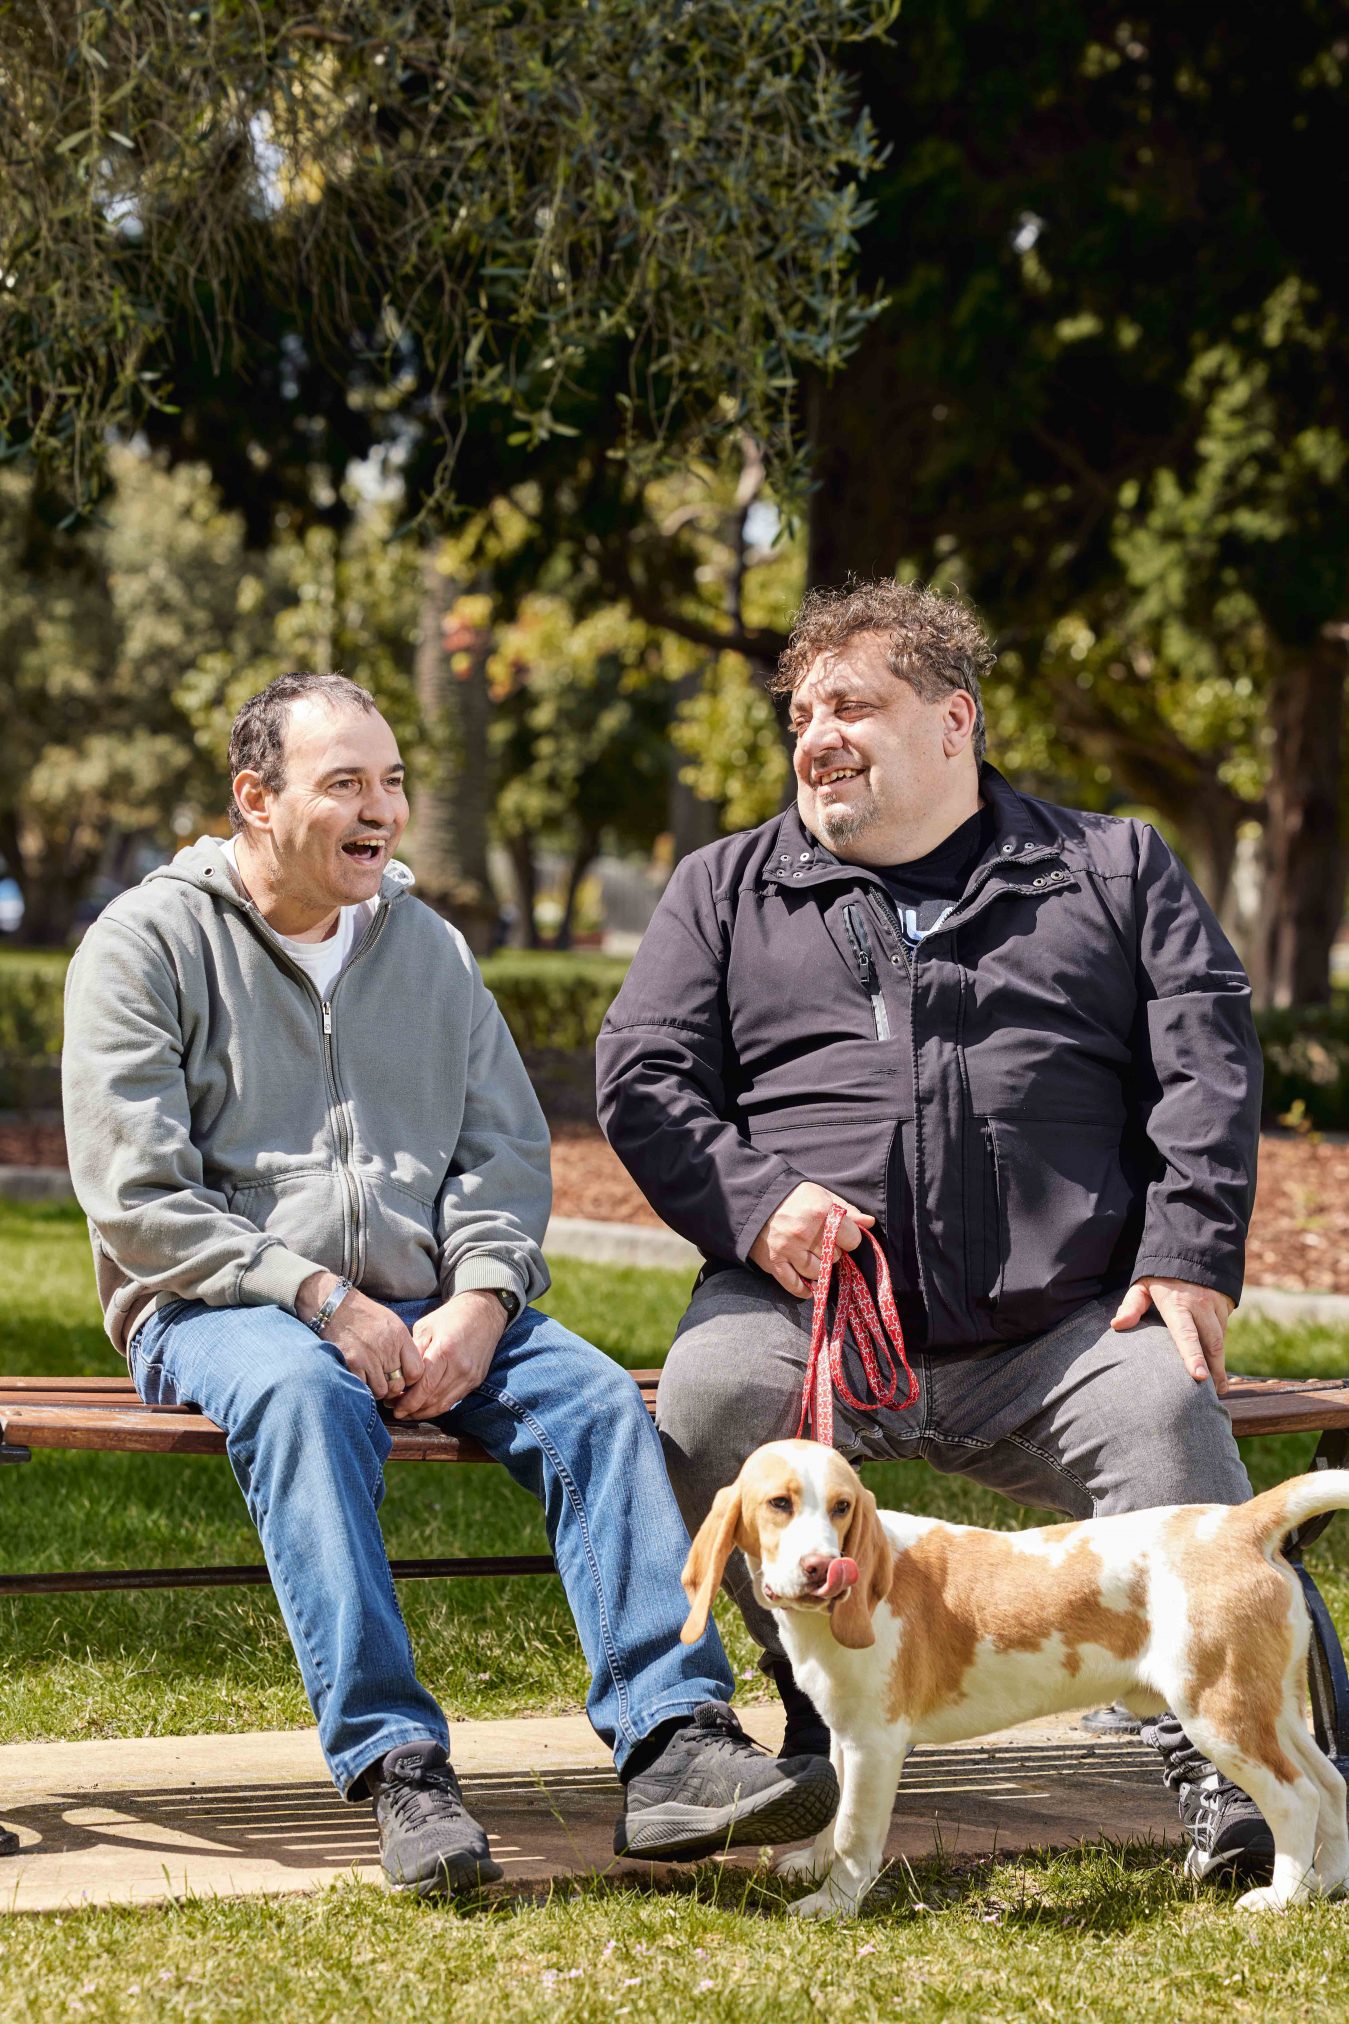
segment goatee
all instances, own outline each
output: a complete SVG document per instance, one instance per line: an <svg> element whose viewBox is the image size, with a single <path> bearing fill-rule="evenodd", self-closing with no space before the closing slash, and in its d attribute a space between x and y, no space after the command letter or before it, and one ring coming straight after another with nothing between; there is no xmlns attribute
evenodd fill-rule
<svg viewBox="0 0 1349 2024"><path fill-rule="evenodd" d="M875 799L869 796L852 805L821 809L817 801L817 822L823 841L832 849L852 843L873 824L876 814Z"/></svg>

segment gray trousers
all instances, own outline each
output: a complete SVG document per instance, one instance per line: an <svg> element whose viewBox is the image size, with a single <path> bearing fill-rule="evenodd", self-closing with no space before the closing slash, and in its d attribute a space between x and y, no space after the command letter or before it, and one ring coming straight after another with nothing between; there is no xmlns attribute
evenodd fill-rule
<svg viewBox="0 0 1349 2024"><path fill-rule="evenodd" d="M852 1461L924 1459L940 1471L968 1477L1020 1503L1082 1518L1182 1502L1239 1503L1253 1494L1227 1414L1211 1383L1198 1384L1187 1372L1166 1327L1155 1317L1120 1335L1108 1328L1117 1297L1089 1303L1048 1334L1023 1343L978 1350L910 1355L921 1392L910 1411L863 1415L835 1400L835 1446ZM718 1488L733 1481L747 1455L761 1443L794 1434L799 1415L812 1309L757 1272L737 1268L717 1273L695 1291L667 1360L658 1393L657 1421L675 1494L690 1532L697 1530ZM744 1560L736 1553L725 1580L767 1661L783 1656L771 1617L754 1603ZM868 1395L859 1360L852 1350L846 1367L854 1394Z"/></svg>

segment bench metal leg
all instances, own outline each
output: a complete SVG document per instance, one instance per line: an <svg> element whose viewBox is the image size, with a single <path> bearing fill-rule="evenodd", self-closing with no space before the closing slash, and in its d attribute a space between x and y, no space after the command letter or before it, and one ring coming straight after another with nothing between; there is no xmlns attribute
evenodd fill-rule
<svg viewBox="0 0 1349 2024"><path fill-rule="evenodd" d="M1293 1560L1311 1619L1312 1635L1308 1658L1308 1678L1313 1725L1318 1745L1343 1768L1349 1765L1349 1670L1332 1618L1309 1571L1299 1560Z"/></svg>
<svg viewBox="0 0 1349 2024"><path fill-rule="evenodd" d="M1308 1659L1308 1682L1314 1730L1319 1747L1349 1776L1349 1668L1331 1615L1301 1556L1306 1546L1321 1536L1335 1514L1330 1512L1312 1518L1289 1537L1283 1549L1299 1578L1311 1620L1312 1635ZM1324 1431L1313 1459L1313 1471L1343 1467L1349 1448L1349 1428Z"/></svg>
<svg viewBox="0 0 1349 2024"><path fill-rule="evenodd" d="M31 1458L31 1452L27 1447L11 1444L0 1438L0 1465L27 1463ZM18 1837L0 1823L0 1857L16 1854L20 1846Z"/></svg>

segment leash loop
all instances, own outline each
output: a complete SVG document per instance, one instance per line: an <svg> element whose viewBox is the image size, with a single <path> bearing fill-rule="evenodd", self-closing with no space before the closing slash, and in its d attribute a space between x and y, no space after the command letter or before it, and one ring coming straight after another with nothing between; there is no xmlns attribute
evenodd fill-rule
<svg viewBox="0 0 1349 2024"><path fill-rule="evenodd" d="M835 1394L856 1411L872 1413L887 1409L906 1410L918 1400L918 1382L907 1358L903 1333L884 1251L869 1229L862 1228L877 1260L877 1298L874 1302L861 1270L848 1253L837 1249L837 1232L848 1211L840 1204L832 1205L827 1215L821 1244L820 1270L814 1285L812 1330L796 1438L810 1437L827 1446L833 1446ZM850 1330L860 1355L871 1398L854 1396L844 1374L844 1352ZM837 1268L838 1284L833 1331L828 1328L829 1283ZM899 1399L900 1369L908 1379L907 1397Z"/></svg>

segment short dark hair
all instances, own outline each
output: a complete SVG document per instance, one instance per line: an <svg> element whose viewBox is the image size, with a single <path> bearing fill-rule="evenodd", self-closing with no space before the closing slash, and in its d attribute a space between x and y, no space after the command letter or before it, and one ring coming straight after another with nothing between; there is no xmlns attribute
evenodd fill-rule
<svg viewBox="0 0 1349 2024"><path fill-rule="evenodd" d="M996 652L980 620L957 594L889 579L851 580L840 588L815 589L806 594L769 687L774 694L794 694L821 653L838 654L852 639L873 634L882 642L888 669L929 703L956 689L968 691L976 705L976 719L972 742L976 763L984 759L986 736L980 681L996 662Z"/></svg>
<svg viewBox="0 0 1349 2024"><path fill-rule="evenodd" d="M339 673L288 672L275 678L261 691L247 700L238 712L231 727L228 757L230 783L244 770L255 771L267 787L275 792L285 786L284 749L290 709L295 702L313 697L325 700L335 708L355 708L368 713L379 710L372 693ZM239 833L245 825L232 792L228 814L232 833Z"/></svg>

